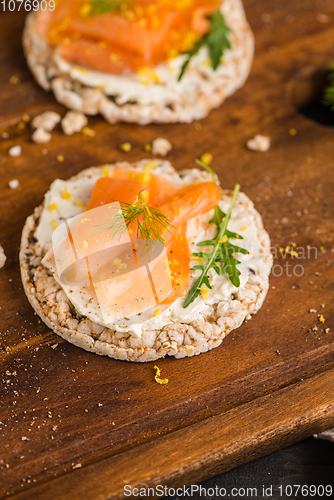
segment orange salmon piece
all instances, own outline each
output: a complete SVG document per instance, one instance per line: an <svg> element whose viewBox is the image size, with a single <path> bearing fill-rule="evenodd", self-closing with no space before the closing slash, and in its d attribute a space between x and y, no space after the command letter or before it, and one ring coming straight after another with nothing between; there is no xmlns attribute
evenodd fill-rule
<svg viewBox="0 0 334 500"><path fill-rule="evenodd" d="M145 189L146 185L129 180L121 179L115 179L111 177L103 177L98 180L95 185L88 205L86 211L117 201L130 204L134 203L139 192Z"/></svg>
<svg viewBox="0 0 334 500"><path fill-rule="evenodd" d="M90 15L91 3L87 0L57 0L55 11L37 11L36 31L54 47L56 47L61 56L70 63L113 74L126 74L144 67L152 67L192 48L197 39L206 32L209 26L206 16L220 8L220 0L188 0L177 3L173 0L119 0L120 8L103 14Z"/></svg>

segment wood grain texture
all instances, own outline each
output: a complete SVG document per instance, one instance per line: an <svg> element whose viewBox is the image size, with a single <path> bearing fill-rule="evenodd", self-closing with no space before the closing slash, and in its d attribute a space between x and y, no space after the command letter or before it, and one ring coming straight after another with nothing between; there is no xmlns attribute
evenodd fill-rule
<svg viewBox="0 0 334 500"><path fill-rule="evenodd" d="M0 409L0 498L8 498L8 494L23 498L64 498L64 487L74 498L103 499L121 497L124 479L137 484L159 484L177 485L197 481L284 446L334 424L333 392L334 344L334 251L334 181L333 128L321 126L298 114L291 101L293 82L308 68L326 67L333 57L334 5L330 0L319 2L246 0L245 8L256 37L256 55L252 73L244 88L201 123L202 131L196 130L194 124L157 126L109 125L97 117L89 119L90 127L97 131L95 138L80 135L65 137L57 127L50 143L45 146L33 145L29 126L20 131L17 126L25 112L33 116L45 110L65 111L54 99L35 84L25 64L20 44L24 15L15 13L0 14L0 132L9 132L9 139L0 139L0 240L8 259L0 274L0 360L1 364ZM274 264L285 267L282 276L279 267L274 268L269 296L259 314L225 339L221 347L199 357L182 360L166 359L157 363L170 383L162 387L154 382L154 364L132 364L99 357L69 345L48 330L33 312L22 290L18 262L20 235L25 219L42 200L45 192L55 178L67 178L90 166L123 159L134 161L147 156L142 146L158 136L167 137L174 148L168 157L178 169L194 166L192 160L208 150L214 155L214 166L224 187L232 188L237 181L262 214L274 250L293 241L299 246L300 259L277 255ZM248 152L244 143L257 133L271 135L273 147L265 154ZM18 158L9 158L7 150L17 144L22 145L23 155ZM7 183L14 178L20 179L21 191L10 190ZM120 152L118 145L130 141L133 147L131 154ZM325 324L319 323L317 315L308 312L312 307L325 316ZM11 75L19 75L21 83L15 87L8 82ZM330 22L319 22L319 14L326 14ZM56 160L59 153L66 159L62 164ZM296 136L289 135L289 129L297 129ZM79 462L83 468L72 470ZM315 249L308 254L307 245Z"/></svg>

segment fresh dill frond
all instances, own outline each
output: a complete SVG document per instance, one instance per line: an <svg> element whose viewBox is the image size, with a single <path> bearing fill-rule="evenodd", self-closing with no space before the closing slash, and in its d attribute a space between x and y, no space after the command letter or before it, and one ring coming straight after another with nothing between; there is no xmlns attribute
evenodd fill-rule
<svg viewBox="0 0 334 500"><path fill-rule="evenodd" d="M121 209L115 208L115 214L109 219L103 221L103 223L96 226L98 232L102 233L110 232L109 241L118 237L119 241L124 233L133 222L137 222L137 239L148 240L155 240L160 242L165 246L164 234L171 231L172 224L168 218L158 209L147 205L143 198L143 193L145 190L144 188L138 195L134 203L132 204L121 202Z"/></svg>
<svg viewBox="0 0 334 500"><path fill-rule="evenodd" d="M328 77L329 84L324 93L323 104L331 108L332 111L334 111L334 64L333 62L330 66L331 71Z"/></svg>

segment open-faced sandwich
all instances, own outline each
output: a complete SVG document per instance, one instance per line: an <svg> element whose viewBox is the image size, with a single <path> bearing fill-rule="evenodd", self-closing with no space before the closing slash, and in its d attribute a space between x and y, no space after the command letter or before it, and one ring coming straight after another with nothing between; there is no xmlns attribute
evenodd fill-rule
<svg viewBox="0 0 334 500"><path fill-rule="evenodd" d="M220 345L224 337L261 308L266 295L272 262L269 237L263 226L261 217L247 196L236 188L234 192L220 189L214 172L191 169L178 172L167 161L143 160L135 164L123 163L87 169L67 181L54 180L43 202L27 220L23 231L20 258L22 278L26 294L33 308L52 330L71 343L98 354L129 361L149 361L169 355L179 358L199 354ZM142 250L147 242L153 243L145 254Z"/></svg>
<svg viewBox="0 0 334 500"><path fill-rule="evenodd" d="M201 119L243 85L249 73L253 56L253 35L246 20L241 0L57 0L54 8L30 13L27 17L23 38L23 44L28 63L38 83L46 90L52 89L58 101L70 108L91 115L100 113L111 123L122 121L144 124L152 122L190 122L195 119Z"/></svg>

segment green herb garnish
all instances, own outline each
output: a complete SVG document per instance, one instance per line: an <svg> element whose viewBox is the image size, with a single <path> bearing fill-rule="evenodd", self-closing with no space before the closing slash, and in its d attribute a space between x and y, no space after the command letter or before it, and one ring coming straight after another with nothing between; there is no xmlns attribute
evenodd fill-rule
<svg viewBox="0 0 334 500"><path fill-rule="evenodd" d="M201 291L201 287L205 285L210 289L212 288L209 281L208 274L209 270L213 268L219 276L223 272L235 287L240 287L240 281L239 277L241 273L237 267L240 262L232 255L235 253L249 254L248 250L237 246L230 242L230 238L243 239L242 236L228 230L227 228L238 193L241 186L237 184L234 189L232 199L228 210L226 214L221 210L219 206L215 207L214 215L209 222L217 225L217 234L214 239L201 242L196 245L200 247L212 246L211 252L203 252L193 253L193 256L206 261L205 263L194 266L191 270L200 270L201 274L190 290L183 306L185 309L198 297ZM205 168L211 175L214 182L216 182L214 173L210 167L199 160L195 162Z"/></svg>
<svg viewBox="0 0 334 500"><path fill-rule="evenodd" d="M89 12L89 16L100 15L111 12L122 12L128 8L132 0L90 0L90 4L91 8Z"/></svg>
<svg viewBox="0 0 334 500"><path fill-rule="evenodd" d="M182 54L188 55L188 57L181 69L178 81L181 80L191 60L199 51L204 46L208 46L211 63L213 69L216 70L220 64L224 51L231 48L231 46L228 35L231 31L227 25L221 12L219 10L206 17L210 22L210 27L208 32L200 39L196 42L193 48Z"/></svg>
<svg viewBox="0 0 334 500"><path fill-rule="evenodd" d="M119 237L119 241L123 234L133 221L138 222L136 239L155 240L159 241L165 246L163 234L170 231L172 225L170 221L159 209L148 206L144 200L143 189L138 195L136 201L132 204L121 202L122 209L115 208L116 213L109 219L103 221L103 224L97 225L97 231L101 233L110 232L109 240Z"/></svg>
<svg viewBox="0 0 334 500"><path fill-rule="evenodd" d="M330 65L330 69L331 71L328 78L329 82L329 84L325 91L324 95L323 104L330 107L333 112L334 110L334 63Z"/></svg>

